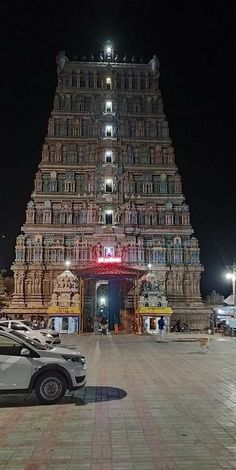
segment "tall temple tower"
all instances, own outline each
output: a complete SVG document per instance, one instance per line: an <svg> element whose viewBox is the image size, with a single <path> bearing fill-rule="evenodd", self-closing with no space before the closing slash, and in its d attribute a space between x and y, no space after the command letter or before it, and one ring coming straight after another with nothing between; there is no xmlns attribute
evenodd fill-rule
<svg viewBox="0 0 236 470"><path fill-rule="evenodd" d="M154 274L174 312L172 319L181 319L196 328L208 327L208 314L201 300L200 279L203 268L199 259L199 247L191 226L189 209L182 192L181 178L176 167L173 148L159 85L159 60L155 55L147 64L130 62L119 58L111 43L107 43L98 61L69 61L64 51L57 55L58 84L56 90L53 109L48 124L48 133L43 146L42 157L35 178L33 192L26 211L26 221L16 242L16 257L12 267L15 280L15 288L10 311L23 314L36 313L46 316L57 277L64 269L65 260L70 260L73 273L83 278L84 294L84 326L86 330L86 319L96 314L96 291L106 292L112 274L110 294L112 298L123 295L123 310L127 305L135 288L123 285L135 271ZM120 271L109 270L107 261L121 262Z"/></svg>

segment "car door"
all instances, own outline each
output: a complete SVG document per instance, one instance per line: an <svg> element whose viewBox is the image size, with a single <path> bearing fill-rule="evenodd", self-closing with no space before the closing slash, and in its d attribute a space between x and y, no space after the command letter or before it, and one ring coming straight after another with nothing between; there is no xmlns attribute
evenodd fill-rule
<svg viewBox="0 0 236 470"><path fill-rule="evenodd" d="M17 338L15 339L9 336L0 333L0 390L8 390L27 389L29 385L32 373L33 368L32 363L32 358L29 356L21 356L21 350L26 347Z"/></svg>

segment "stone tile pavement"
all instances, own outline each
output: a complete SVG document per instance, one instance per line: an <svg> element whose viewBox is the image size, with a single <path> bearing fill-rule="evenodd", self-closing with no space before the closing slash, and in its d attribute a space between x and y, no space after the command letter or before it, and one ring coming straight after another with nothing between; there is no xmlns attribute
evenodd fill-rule
<svg viewBox="0 0 236 470"><path fill-rule="evenodd" d="M33 396L0 396L0 470L155 470L190 469L207 470L236 468L236 338L213 338L209 352L202 354L197 343L157 343L155 337L130 335L106 336L83 335L79 337L64 337L64 344L79 349L86 354L88 362L88 377L86 389L66 398L62 404L51 406L40 406Z"/></svg>

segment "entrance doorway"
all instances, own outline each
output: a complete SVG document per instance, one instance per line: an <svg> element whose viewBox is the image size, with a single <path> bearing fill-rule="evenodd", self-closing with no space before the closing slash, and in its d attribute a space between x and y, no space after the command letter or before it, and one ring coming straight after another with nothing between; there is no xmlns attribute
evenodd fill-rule
<svg viewBox="0 0 236 470"><path fill-rule="evenodd" d="M96 282L96 317L100 318L104 317L108 318L109 306L109 285L108 281L104 280Z"/></svg>
<svg viewBox="0 0 236 470"><path fill-rule="evenodd" d="M137 302L136 288L138 279L143 275L143 271L133 268L111 260L107 257L105 261L83 267L78 270L78 276L81 281L82 311L82 332L94 332L94 321L95 317L100 318L104 315L108 321L109 330L113 331L116 323L126 331L130 332L134 331L136 302Z"/></svg>
<svg viewBox="0 0 236 470"><path fill-rule="evenodd" d="M84 331L89 332L93 331L93 322L95 317L100 318L104 317L108 320L109 330L114 331L114 324L121 324L121 313L124 303L124 289L122 289L122 281L118 278L111 278L109 279L101 279L85 281L84 286L84 302L83 315L84 319L83 326Z"/></svg>
<svg viewBox="0 0 236 470"><path fill-rule="evenodd" d="M96 316L99 318L105 318L108 320L109 330L114 330L114 325L120 323L121 296L121 284L119 279L111 279L107 280L100 280L96 282Z"/></svg>
<svg viewBox="0 0 236 470"><path fill-rule="evenodd" d="M79 333L80 329L80 318L75 316L72 317L68 316L56 316L54 317L49 319L48 326L48 327L53 329L59 332L60 333L65 333L70 334Z"/></svg>

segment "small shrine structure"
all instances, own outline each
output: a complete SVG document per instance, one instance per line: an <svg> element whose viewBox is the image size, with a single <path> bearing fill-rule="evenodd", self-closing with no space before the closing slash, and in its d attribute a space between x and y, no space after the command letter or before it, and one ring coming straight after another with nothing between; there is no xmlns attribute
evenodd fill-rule
<svg viewBox="0 0 236 470"><path fill-rule="evenodd" d="M81 326L81 303L80 284L78 278L69 270L65 270L64 272L57 276L55 286L51 298L51 304L48 309L48 313L50 316L50 322L51 326L61 333L79 333Z"/></svg>
<svg viewBox="0 0 236 470"><path fill-rule="evenodd" d="M139 320L139 327L143 333L144 332L154 334L158 334L158 321L161 316L165 317L166 330L169 331L170 327L170 317L173 312L172 308L168 307L167 299L159 282L155 274L149 273L140 279L139 284L139 296L137 312Z"/></svg>

